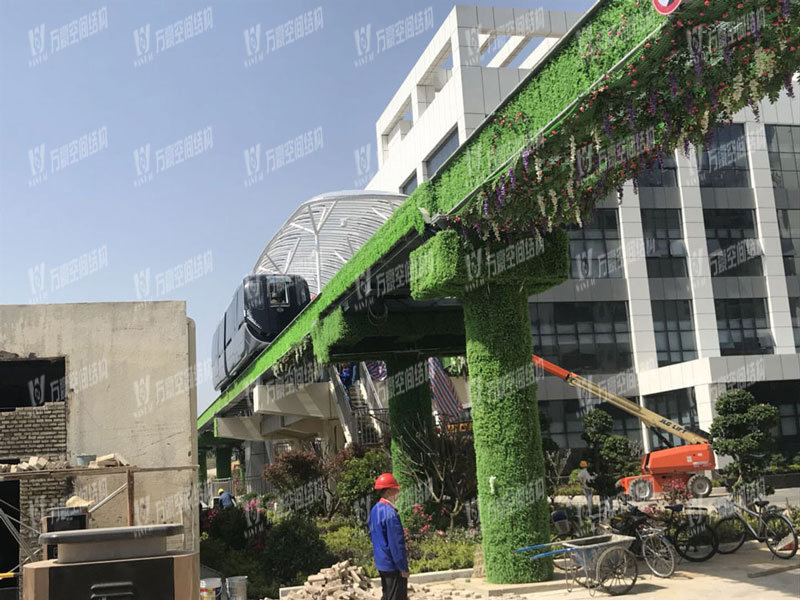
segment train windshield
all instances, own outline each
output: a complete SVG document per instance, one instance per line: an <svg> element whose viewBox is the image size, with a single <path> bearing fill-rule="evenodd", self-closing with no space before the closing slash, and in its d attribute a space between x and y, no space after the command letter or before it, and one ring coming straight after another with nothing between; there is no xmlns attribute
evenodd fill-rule
<svg viewBox="0 0 800 600"><path fill-rule="evenodd" d="M291 278L282 276L271 276L267 278L267 300L270 307L290 307L290 298Z"/></svg>

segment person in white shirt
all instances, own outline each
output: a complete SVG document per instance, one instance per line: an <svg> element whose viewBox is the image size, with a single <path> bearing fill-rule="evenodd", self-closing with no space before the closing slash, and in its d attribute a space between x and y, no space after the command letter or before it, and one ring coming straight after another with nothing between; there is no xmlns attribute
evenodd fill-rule
<svg viewBox="0 0 800 600"><path fill-rule="evenodd" d="M595 475L590 474L588 470L588 463L584 459L580 464L581 469L577 477L580 483L587 502L587 506L589 515L592 513L593 499L592 500L593 491L589 484L595 479Z"/></svg>

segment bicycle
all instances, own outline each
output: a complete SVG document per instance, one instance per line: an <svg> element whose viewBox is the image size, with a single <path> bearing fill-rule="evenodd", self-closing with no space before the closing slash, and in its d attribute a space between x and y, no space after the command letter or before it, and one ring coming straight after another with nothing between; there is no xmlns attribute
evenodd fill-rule
<svg viewBox="0 0 800 600"><path fill-rule="evenodd" d="M718 544L716 534L708 522L708 509L701 507L685 507L681 504L664 506L669 512L667 518L654 518L665 523L664 535L670 542L680 557L691 562L702 562L711 558L717 551ZM688 517L684 520L675 517L680 513L684 513Z"/></svg>
<svg viewBox="0 0 800 600"><path fill-rule="evenodd" d="M630 549L635 555L644 560L651 572L657 577L666 578L673 574L676 566L675 551L673 545L664 535L664 528L647 526L650 517L632 505L628 505L630 515L611 518L611 525L612 531L636 538Z"/></svg>
<svg viewBox="0 0 800 600"><path fill-rule="evenodd" d="M791 521L783 514L783 510L765 500L757 500L751 503L759 510L753 511L730 500L718 511L723 517L714 525L714 530L719 542L719 554L731 554L739 549L745 541L748 534L760 542L764 542L775 557L786 560L790 559L797 553L798 545L798 535ZM745 514L756 519L758 523L758 531L755 530L745 518Z"/></svg>

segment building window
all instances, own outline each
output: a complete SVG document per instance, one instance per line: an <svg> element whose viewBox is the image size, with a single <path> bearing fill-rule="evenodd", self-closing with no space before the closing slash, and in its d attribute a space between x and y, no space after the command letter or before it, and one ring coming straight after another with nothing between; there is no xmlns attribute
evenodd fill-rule
<svg viewBox="0 0 800 600"><path fill-rule="evenodd" d="M789 302L795 345L797 351L800 352L800 298L789 298Z"/></svg>
<svg viewBox="0 0 800 600"><path fill-rule="evenodd" d="M717 126L714 130L714 139L709 150L699 146L697 156L699 181L700 187L715 188L738 188L750 186L746 138L743 124L732 124L723 126Z"/></svg>
<svg viewBox="0 0 800 600"><path fill-rule="evenodd" d="M751 392L758 402L768 403L777 407L779 412L779 423L772 431L777 443L777 450L790 460L800 452L800 380L788 380L774 381L758 381L746 387Z"/></svg>
<svg viewBox="0 0 800 600"><path fill-rule="evenodd" d="M573 224L569 228L570 250L571 263L570 268L570 278L575 279L606 278L621 278L624 274L621 246L617 220L617 211L613 209L598 209L590 222L584 223L583 228Z"/></svg>
<svg viewBox="0 0 800 600"><path fill-rule="evenodd" d="M698 428L699 423L694 388L685 388L654 395L644 396L645 407L670 420L686 427ZM650 437L651 451L670 446L663 442L656 433L650 431ZM684 440L666 432L659 430L664 437L674 446L685 444Z"/></svg>
<svg viewBox="0 0 800 600"><path fill-rule="evenodd" d="M677 209L641 209L647 261L648 276L652 278L675 277L684 277L688 276L686 257L686 250L683 238L681 216L681 211Z"/></svg>
<svg viewBox="0 0 800 600"><path fill-rule="evenodd" d="M691 300L669 300L657 301L652 301L653 318L658 362L659 367L671 364L697 359L692 313Z"/></svg>
<svg viewBox="0 0 800 600"><path fill-rule="evenodd" d="M536 353L561 366L582 374L599 373L617 373L632 366L630 334L626 302L605 302L553 303L534 303L530 304L534 348Z"/></svg>
<svg viewBox="0 0 800 600"><path fill-rule="evenodd" d="M766 299L762 298L715 299L715 308L721 355L772 354L774 350L767 310Z"/></svg>
<svg viewBox="0 0 800 600"><path fill-rule="evenodd" d="M800 126L768 125L765 126L772 179L774 189L800 190Z"/></svg>
<svg viewBox="0 0 800 600"><path fill-rule="evenodd" d="M411 177L402 185L400 192L405 195L410 196L417 187L418 185L416 170Z"/></svg>
<svg viewBox="0 0 800 600"><path fill-rule="evenodd" d="M777 212L783 259L785 271L785 275L798 275L797 264L797 249L800 248L800 210L792 209L779 209Z"/></svg>
<svg viewBox="0 0 800 600"><path fill-rule="evenodd" d="M427 178L431 180L436 172L453 153L459 147L458 134L458 130L454 129L452 133L445 138L445 139L430 156L427 161Z"/></svg>
<svg viewBox="0 0 800 600"><path fill-rule="evenodd" d="M638 181L639 187L678 187L677 170L677 163L673 152L662 156L662 164L660 167L656 161L651 169L642 171L638 176Z"/></svg>
<svg viewBox="0 0 800 600"><path fill-rule="evenodd" d="M761 252L755 220L755 212L751 209L705 209L703 213L709 258L712 277L753 276L763 276L762 264L760 257Z"/></svg>
<svg viewBox="0 0 800 600"><path fill-rule="evenodd" d="M578 400L573 398L544 401L544 408L550 420L550 438L561 448L578 448L586 446L586 442L581 438L581 434L584 430L583 419Z"/></svg>

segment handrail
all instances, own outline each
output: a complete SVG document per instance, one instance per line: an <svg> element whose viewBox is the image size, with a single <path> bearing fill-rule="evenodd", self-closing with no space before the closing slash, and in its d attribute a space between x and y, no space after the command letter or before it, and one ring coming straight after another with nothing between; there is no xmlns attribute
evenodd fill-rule
<svg viewBox="0 0 800 600"><path fill-rule="evenodd" d="M355 421L349 395L342 382L338 372L335 366L329 365L328 370L336 401L335 405L338 417L342 426L346 442L353 443L356 439L356 430Z"/></svg>

